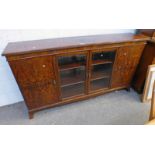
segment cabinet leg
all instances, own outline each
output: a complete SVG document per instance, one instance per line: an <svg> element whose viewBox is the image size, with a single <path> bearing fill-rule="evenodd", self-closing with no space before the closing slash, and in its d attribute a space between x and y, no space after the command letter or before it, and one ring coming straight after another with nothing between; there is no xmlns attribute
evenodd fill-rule
<svg viewBox="0 0 155 155"><path fill-rule="evenodd" d="M130 92L131 88L132 87L128 87L127 86L126 91Z"/></svg>
<svg viewBox="0 0 155 155"><path fill-rule="evenodd" d="M34 112L29 112L29 119L33 119L34 117Z"/></svg>

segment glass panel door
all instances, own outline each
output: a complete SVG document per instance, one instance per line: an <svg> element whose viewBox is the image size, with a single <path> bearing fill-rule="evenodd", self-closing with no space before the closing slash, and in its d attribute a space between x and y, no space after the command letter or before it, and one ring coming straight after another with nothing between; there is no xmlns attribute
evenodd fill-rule
<svg viewBox="0 0 155 155"><path fill-rule="evenodd" d="M109 88L110 87L110 83L112 71L112 69L115 57L115 51L105 51L107 52L103 51L104 52L100 51L102 52L93 52L92 55L92 62L90 68L91 66L90 83L90 90L93 91L103 89Z"/></svg>
<svg viewBox="0 0 155 155"><path fill-rule="evenodd" d="M85 54L77 54L77 55L59 56L58 59L58 66L60 79L61 95L62 99L85 94L86 76L86 65L87 55Z"/></svg>

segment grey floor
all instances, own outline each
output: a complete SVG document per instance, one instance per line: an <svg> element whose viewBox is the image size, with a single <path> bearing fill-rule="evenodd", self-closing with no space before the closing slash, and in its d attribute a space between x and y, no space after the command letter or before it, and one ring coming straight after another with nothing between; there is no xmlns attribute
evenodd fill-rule
<svg viewBox="0 0 155 155"><path fill-rule="evenodd" d="M30 120L28 119L27 110L24 102L18 103L12 105L6 106L0 108L0 124L13 125L25 125L23 124L32 125L69 125L124 125L138 125L145 124L148 120L150 108L150 104L145 102L145 104L140 102L140 96L134 91L129 92L122 90L102 95L98 97L83 101L74 103L59 107L53 108L39 112L34 115L34 119Z"/></svg>

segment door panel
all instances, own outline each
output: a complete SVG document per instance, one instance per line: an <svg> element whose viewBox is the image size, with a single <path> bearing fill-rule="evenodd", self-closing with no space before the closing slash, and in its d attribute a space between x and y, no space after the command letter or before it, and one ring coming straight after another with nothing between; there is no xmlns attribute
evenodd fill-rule
<svg viewBox="0 0 155 155"><path fill-rule="evenodd" d="M44 56L46 57L41 57L24 59L16 61L13 61L9 62L13 71L14 75L15 76L18 83L22 92L24 98L28 106L29 110L46 106L56 103L59 100L58 95L57 83L55 77L53 65L53 60L52 56L47 56L49 57Z"/></svg>
<svg viewBox="0 0 155 155"><path fill-rule="evenodd" d="M104 50L95 51L91 52L91 56L90 73L89 79L90 85L90 92L91 92L103 89L108 89L110 86L111 76L113 65L113 64L115 57L115 53L116 49L102 49Z"/></svg>
<svg viewBox="0 0 155 155"><path fill-rule="evenodd" d="M59 79L60 89L61 95L61 99L64 99L69 98L86 94L87 90L87 70L87 66L88 56L87 52L81 52L83 53L70 54L57 56L58 69Z"/></svg>
<svg viewBox="0 0 155 155"><path fill-rule="evenodd" d="M49 57L40 57L24 59L15 61L11 61L10 64L15 76L17 80L20 84L21 86L25 86L30 85L33 83L40 82L45 80L49 80L53 78L54 76L54 71L52 61L53 61L51 56L47 56Z"/></svg>
<svg viewBox="0 0 155 155"><path fill-rule="evenodd" d="M143 44L138 44L140 45L129 46L121 47L118 49L116 58L112 76L112 88L118 87L129 86L131 82L132 78L134 74L143 50L145 45Z"/></svg>
<svg viewBox="0 0 155 155"><path fill-rule="evenodd" d="M40 82L24 87L25 88L21 88L23 93L23 96L28 106L29 110L30 110L43 107L46 106L54 104L59 100L55 85L52 80L49 81Z"/></svg>

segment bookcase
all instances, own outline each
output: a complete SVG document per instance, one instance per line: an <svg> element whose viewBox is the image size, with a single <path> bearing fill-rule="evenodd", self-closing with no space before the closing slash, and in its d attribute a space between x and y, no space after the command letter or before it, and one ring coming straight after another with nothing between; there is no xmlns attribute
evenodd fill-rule
<svg viewBox="0 0 155 155"><path fill-rule="evenodd" d="M20 89L28 109L29 117L32 118L34 113L40 110L86 99L112 91L122 89L129 89L131 85L131 82L140 59L142 53L147 41L149 38L141 34L133 35L135 34L113 34L109 35L99 35L78 37L74 37L50 39L9 43L5 49L3 54L7 59Z"/></svg>

